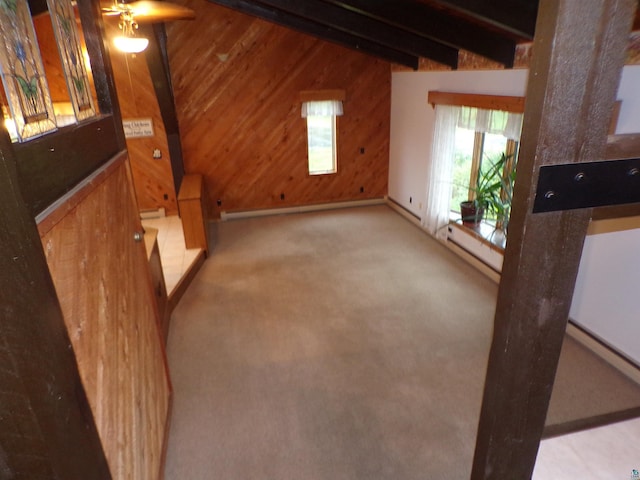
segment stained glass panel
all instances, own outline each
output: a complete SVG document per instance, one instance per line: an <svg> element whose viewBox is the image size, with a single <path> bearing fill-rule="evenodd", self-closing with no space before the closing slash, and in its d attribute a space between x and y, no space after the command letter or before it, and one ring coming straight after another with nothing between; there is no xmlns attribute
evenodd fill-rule
<svg viewBox="0 0 640 480"><path fill-rule="evenodd" d="M27 0L0 0L0 73L9 105L10 113L15 125L17 140L22 141L56 129L56 120L40 54L28 5Z"/></svg>
<svg viewBox="0 0 640 480"><path fill-rule="evenodd" d="M96 115L92 100L91 91L85 60L82 50L78 28L71 0L47 0L48 5L66 78L67 86L77 120L83 120Z"/></svg>

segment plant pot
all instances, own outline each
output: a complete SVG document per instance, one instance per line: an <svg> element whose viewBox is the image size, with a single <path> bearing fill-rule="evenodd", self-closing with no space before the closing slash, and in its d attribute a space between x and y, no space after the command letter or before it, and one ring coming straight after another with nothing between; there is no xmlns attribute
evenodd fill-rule
<svg viewBox="0 0 640 480"><path fill-rule="evenodd" d="M473 228L478 226L481 222L483 218L484 210L482 207L477 207L473 201L466 201L460 203L460 209L462 221L465 226Z"/></svg>

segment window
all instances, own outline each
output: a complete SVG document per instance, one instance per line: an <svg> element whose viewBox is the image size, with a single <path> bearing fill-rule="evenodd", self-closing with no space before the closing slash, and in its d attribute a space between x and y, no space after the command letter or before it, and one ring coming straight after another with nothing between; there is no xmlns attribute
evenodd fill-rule
<svg viewBox="0 0 640 480"><path fill-rule="evenodd" d="M481 168L489 168L488 162L492 163L504 153L514 160L517 156L518 142L512 139L508 139L502 135L480 132L458 127L456 132L454 156L453 177L453 185L451 201L451 210L459 213L459 206L461 202L474 199L474 190L469 187L475 184ZM508 178L513 170L515 162L511 161L506 163L502 173L504 178ZM508 193L504 191L503 198Z"/></svg>
<svg viewBox="0 0 640 480"><path fill-rule="evenodd" d="M500 200L510 204L511 193L510 188L511 184L508 180L513 178L517 153L521 117L504 111L490 110L482 110L463 106L460 111L455 133L455 141L453 167L453 185L451 199L451 211L460 213L460 202L475 199L474 186L480 174L490 171L491 166L499 162L502 155L506 155L507 159L496 171L502 178L500 192ZM503 220L496 217L496 211L489 211L485 219L500 222Z"/></svg>
<svg viewBox="0 0 640 480"><path fill-rule="evenodd" d="M32 19L28 1L7 2L0 11L0 72L2 79L2 111L5 127L13 142L23 142L42 135L56 131L60 127L96 117L97 113L94 104L95 91L90 80L89 61L84 57L85 47L72 0L50 0L37 7L49 7ZM63 77L65 86L57 85ZM45 66L56 74L50 75Z"/></svg>
<svg viewBox="0 0 640 480"><path fill-rule="evenodd" d="M313 115L307 117L308 153L308 164L309 174L311 175L336 173L337 169L336 158L336 117L332 115Z"/></svg>
<svg viewBox="0 0 640 480"><path fill-rule="evenodd" d="M472 197L475 190L468 185L475 186L478 172L486 172L487 163L483 168L482 163L493 148L500 148L504 154L494 171L503 165L510 165L505 169L499 169L502 175L498 180L498 186L502 187L503 181L508 185L503 198L496 201L494 183L490 183L489 195L502 218L508 219L510 187L513 183L513 164L521 127L524 102L522 97L495 96L431 91L428 96L428 101L435 107L435 119L431 153L427 167L426 201L421 223L428 232L442 241L446 241L449 222L452 218L451 211L459 208L459 199L469 200L469 193ZM496 140L496 136L505 138ZM502 228L496 221L496 227ZM513 138L513 142L506 141Z"/></svg>
<svg viewBox="0 0 640 480"><path fill-rule="evenodd" d="M342 102L338 100L325 100L321 101L312 101L304 102L302 106L302 117L307 119L308 169L310 175L332 174L337 172L337 142L336 128L337 116L342 115Z"/></svg>

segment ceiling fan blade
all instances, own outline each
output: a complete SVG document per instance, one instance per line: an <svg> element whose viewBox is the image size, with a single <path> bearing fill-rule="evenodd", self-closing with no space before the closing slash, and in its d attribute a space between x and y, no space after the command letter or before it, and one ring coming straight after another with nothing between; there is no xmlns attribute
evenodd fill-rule
<svg viewBox="0 0 640 480"><path fill-rule="evenodd" d="M168 2L152 0L141 0L128 3L116 3L102 9L104 15L118 15L124 12L130 12L138 23L143 23L147 22L151 23L171 20L190 19L195 19L195 12L190 8Z"/></svg>

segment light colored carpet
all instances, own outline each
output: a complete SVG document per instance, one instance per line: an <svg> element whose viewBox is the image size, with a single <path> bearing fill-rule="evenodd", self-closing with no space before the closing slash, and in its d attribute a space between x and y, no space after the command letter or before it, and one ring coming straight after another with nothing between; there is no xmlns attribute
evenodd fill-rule
<svg viewBox="0 0 640 480"><path fill-rule="evenodd" d="M469 477L492 325L497 286L385 206L235 221L218 224L218 244L173 314L168 345L168 356L174 390L174 402L166 469L168 480L249 480L460 479ZM561 361L558 395L554 394L550 417L555 424L614 408L640 405L639 389L574 343Z"/></svg>

